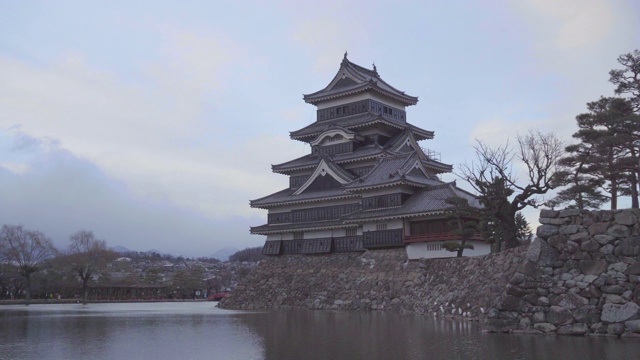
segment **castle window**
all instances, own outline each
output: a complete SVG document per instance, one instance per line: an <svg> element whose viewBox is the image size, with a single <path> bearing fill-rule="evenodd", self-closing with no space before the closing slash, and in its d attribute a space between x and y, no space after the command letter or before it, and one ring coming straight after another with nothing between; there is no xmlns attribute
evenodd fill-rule
<svg viewBox="0 0 640 360"><path fill-rule="evenodd" d="M357 234L357 229L355 228L351 228L353 229L346 229L346 235L347 237L356 236Z"/></svg>
<svg viewBox="0 0 640 360"><path fill-rule="evenodd" d="M304 238L304 232L294 232L293 234L294 240L303 240Z"/></svg>
<svg viewBox="0 0 640 360"><path fill-rule="evenodd" d="M387 225L386 223L382 223L380 224L376 224L376 230L379 231L387 230Z"/></svg>

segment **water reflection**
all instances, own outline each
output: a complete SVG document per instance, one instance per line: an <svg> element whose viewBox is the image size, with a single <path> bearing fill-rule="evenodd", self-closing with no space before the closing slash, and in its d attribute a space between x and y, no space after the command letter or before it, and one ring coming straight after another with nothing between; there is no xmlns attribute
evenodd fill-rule
<svg viewBox="0 0 640 360"><path fill-rule="evenodd" d="M285 311L257 312L234 312L215 308L212 303L158 303L152 304L113 304L0 306L0 359L118 359L312 359L568 359L635 359L640 351L640 341L633 339L527 336L479 333L476 323L451 321L425 316L377 312Z"/></svg>
<svg viewBox="0 0 640 360"><path fill-rule="evenodd" d="M357 312L289 311L269 312L241 318L242 322L264 337L266 359L498 359L636 359L640 350L640 341L609 338L559 337L527 335L483 334L479 330L476 323L460 322L409 314L369 312L361 313Z"/></svg>

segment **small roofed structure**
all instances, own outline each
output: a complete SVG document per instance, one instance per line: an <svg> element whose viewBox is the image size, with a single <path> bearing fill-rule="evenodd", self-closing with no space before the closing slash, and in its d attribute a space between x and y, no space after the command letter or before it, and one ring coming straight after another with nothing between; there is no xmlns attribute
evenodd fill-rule
<svg viewBox="0 0 640 360"><path fill-rule="evenodd" d="M322 254L399 247L406 248L409 259L456 256L442 247L444 242L461 239L449 226L448 218L453 206L447 199L451 197L464 197L472 208L481 208L478 200L471 194L457 187L455 182L443 182L438 175L451 172L452 167L421 147L419 141L432 139L435 133L407 122L406 107L418 104L418 98L404 93L383 80L376 69L368 69L350 62L345 54L337 73L327 86L320 90L304 96L305 102L317 106L317 120L308 126L290 133L291 139L306 142L311 146L311 153L284 163L272 165L273 172L289 176L289 186L273 194L250 201L250 206L268 210L267 223L250 229L252 234L267 235L263 253L267 255ZM488 254L490 247L478 234L467 241L474 246L474 250L465 250L465 255Z"/></svg>

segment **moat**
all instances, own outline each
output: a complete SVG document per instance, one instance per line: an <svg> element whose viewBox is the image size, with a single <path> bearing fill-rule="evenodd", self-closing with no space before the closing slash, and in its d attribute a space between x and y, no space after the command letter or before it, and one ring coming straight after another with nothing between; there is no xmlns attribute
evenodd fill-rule
<svg viewBox="0 0 640 360"><path fill-rule="evenodd" d="M218 309L213 302L195 302L191 303L135 303L113 304L9 305L0 307L0 359L115 359L120 358L143 359L186 359L205 358L228 359L503 359L632 359L640 352L640 340L605 337L583 337L489 334L482 333L475 322L456 321L424 315L380 311L376 312L284 310L263 312L243 312Z"/></svg>

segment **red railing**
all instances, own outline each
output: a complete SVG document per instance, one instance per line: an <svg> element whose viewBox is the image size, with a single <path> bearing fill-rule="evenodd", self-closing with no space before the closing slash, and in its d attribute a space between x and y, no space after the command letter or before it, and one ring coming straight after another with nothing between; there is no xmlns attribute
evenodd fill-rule
<svg viewBox="0 0 640 360"><path fill-rule="evenodd" d="M406 235L404 238L404 243L430 242L441 241L448 241L461 240L461 236L450 232L442 232L438 233L434 233L414 235ZM470 240L476 240L483 241L484 239L480 233L475 233L467 239Z"/></svg>

